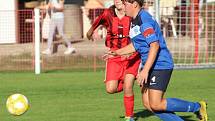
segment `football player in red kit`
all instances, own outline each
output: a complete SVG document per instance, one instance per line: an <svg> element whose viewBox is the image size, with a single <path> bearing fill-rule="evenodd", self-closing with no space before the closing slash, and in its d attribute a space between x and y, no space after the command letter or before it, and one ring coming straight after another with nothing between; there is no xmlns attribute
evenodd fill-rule
<svg viewBox="0 0 215 121"><path fill-rule="evenodd" d="M126 57L125 56L121 56L109 57L106 61L106 74L105 81L107 94L108 93L112 94L124 91L124 98L125 116L125 120L128 121L133 121L134 97L133 88L135 77L136 77L140 62L140 57L138 53L133 53L133 54ZM103 25L107 30L107 34L105 43L106 47L112 50L116 50L126 46L126 45L130 44L129 32L130 24L131 20L130 17L126 16L124 10L124 5L121 0L114 0L114 5L104 11L94 22L89 30L87 34L87 38L90 40L94 40L93 35L94 31L101 25Z"/></svg>

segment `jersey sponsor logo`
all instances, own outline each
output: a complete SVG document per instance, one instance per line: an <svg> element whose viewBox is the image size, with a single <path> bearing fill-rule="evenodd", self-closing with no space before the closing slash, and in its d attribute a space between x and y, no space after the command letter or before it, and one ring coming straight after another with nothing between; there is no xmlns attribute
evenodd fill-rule
<svg viewBox="0 0 215 121"><path fill-rule="evenodd" d="M157 84L156 81L156 77L154 76L151 78L150 85L154 85Z"/></svg>
<svg viewBox="0 0 215 121"><path fill-rule="evenodd" d="M148 28L143 32L143 36L146 37L146 38L155 33L153 28Z"/></svg>
<svg viewBox="0 0 215 121"><path fill-rule="evenodd" d="M129 34L130 38L133 38L142 33L140 31L140 26L136 25L137 26L132 27L130 30Z"/></svg>

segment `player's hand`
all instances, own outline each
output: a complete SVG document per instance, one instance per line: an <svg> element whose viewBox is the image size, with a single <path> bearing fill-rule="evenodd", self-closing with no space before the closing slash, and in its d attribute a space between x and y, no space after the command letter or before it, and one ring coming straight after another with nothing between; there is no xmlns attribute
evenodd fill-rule
<svg viewBox="0 0 215 121"><path fill-rule="evenodd" d="M131 54L122 55L120 56L124 59L129 59L130 56L134 54L133 53L129 53Z"/></svg>
<svg viewBox="0 0 215 121"><path fill-rule="evenodd" d="M106 59L112 58L118 55L116 53L114 50L110 50L107 52L102 56L103 60L108 60Z"/></svg>
<svg viewBox="0 0 215 121"><path fill-rule="evenodd" d="M107 59L112 58L116 56L110 55L107 53L105 53L102 57L103 60L109 60Z"/></svg>
<svg viewBox="0 0 215 121"><path fill-rule="evenodd" d="M87 32L87 34L86 35L88 40L92 40L93 42L92 37L92 36L91 32Z"/></svg>
<svg viewBox="0 0 215 121"><path fill-rule="evenodd" d="M148 71L146 71L143 69L137 76L137 82L140 87L144 86L147 82L148 80Z"/></svg>
<svg viewBox="0 0 215 121"><path fill-rule="evenodd" d="M113 56L117 56L118 55L116 51L117 50L109 50L106 54L112 55Z"/></svg>

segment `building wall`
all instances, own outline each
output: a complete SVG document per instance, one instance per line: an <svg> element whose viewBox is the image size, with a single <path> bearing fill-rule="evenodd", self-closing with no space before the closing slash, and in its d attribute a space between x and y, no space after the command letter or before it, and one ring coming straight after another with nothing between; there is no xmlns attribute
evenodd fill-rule
<svg viewBox="0 0 215 121"><path fill-rule="evenodd" d="M0 44L3 43L15 43L17 38L17 34L16 17L17 19L16 15L16 12L17 0L1 0L0 3Z"/></svg>

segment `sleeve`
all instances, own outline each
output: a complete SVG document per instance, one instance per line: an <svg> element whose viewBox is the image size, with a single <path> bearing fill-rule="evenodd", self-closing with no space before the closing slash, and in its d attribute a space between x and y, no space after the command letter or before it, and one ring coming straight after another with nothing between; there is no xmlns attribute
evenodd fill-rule
<svg viewBox="0 0 215 121"><path fill-rule="evenodd" d="M104 25L106 21L106 19L105 19L107 15L107 11L106 9L103 13L96 18L92 25L93 29L93 31L100 25Z"/></svg>
<svg viewBox="0 0 215 121"><path fill-rule="evenodd" d="M153 42L158 41L158 38L155 32L155 30L153 26L149 23L144 23L143 25L142 23L140 30L147 43L149 44Z"/></svg>

